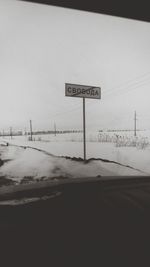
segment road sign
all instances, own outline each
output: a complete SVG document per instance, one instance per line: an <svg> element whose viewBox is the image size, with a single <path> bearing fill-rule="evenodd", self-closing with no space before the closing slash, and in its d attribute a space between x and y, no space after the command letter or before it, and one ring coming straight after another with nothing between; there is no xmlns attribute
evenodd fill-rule
<svg viewBox="0 0 150 267"><path fill-rule="evenodd" d="M84 158L84 162L86 162L86 135L85 118L85 98L101 99L101 89L100 87L90 86L82 85L70 84L66 83L65 86L65 96L74 97L79 97L83 98L83 140Z"/></svg>
<svg viewBox="0 0 150 267"><path fill-rule="evenodd" d="M92 86L80 85L74 84L70 84L66 83L65 86L65 95L67 96L74 97L91 98L96 99L100 99L101 97L101 89L100 87Z"/></svg>

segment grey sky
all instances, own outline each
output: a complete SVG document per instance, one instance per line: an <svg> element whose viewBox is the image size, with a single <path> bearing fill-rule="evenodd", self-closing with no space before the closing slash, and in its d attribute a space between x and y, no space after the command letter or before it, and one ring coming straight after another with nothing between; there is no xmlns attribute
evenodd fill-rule
<svg viewBox="0 0 150 267"><path fill-rule="evenodd" d="M113 128L131 128L133 125L133 118L134 110L137 110L139 128L150 128L150 111L149 107L150 95L150 25L149 23L87 12L11 0L12 1L0 0L0 7L0 92L1 97L0 104L0 130L9 128L9 126L22 129L29 126L29 119L33 119L34 129L52 129L55 121L59 129L82 128L82 99L65 97L65 82L89 85L100 86L102 89L102 100L87 99L86 103L87 123L88 129Z"/></svg>

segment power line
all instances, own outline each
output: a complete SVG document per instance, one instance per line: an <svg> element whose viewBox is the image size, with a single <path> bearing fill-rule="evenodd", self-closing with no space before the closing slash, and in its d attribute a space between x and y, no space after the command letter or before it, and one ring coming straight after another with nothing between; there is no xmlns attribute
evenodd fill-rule
<svg viewBox="0 0 150 267"><path fill-rule="evenodd" d="M150 75L150 72L149 72L147 73L146 73L138 77L127 81L118 86L111 89L106 92L106 93L110 93L116 91L121 88L127 85L127 87L125 87L125 89L131 86L133 85L131 84L140 83L138 82L143 82L143 78L142 81L137 81L137 79L140 79L145 76ZM149 79L150 77L146 77L148 78L144 78L144 80L147 79Z"/></svg>
<svg viewBox="0 0 150 267"><path fill-rule="evenodd" d="M146 79L149 79L150 79L150 77L147 77L147 78L144 76L146 76L150 75L150 72L148 72L134 79L129 80L125 82L121 85L112 89L108 90L109 91L102 93L109 96L112 94L114 96L118 95L117 92L119 92L119 94L125 94L134 90L140 86L147 84L150 81ZM51 118L53 118L57 116L62 116L69 112L71 112L79 109L80 107L81 109L81 105L76 105L73 109L69 109L65 111L61 111L50 117ZM142 80L138 81L135 79L141 79L143 77L145 77L145 78ZM92 103L90 101L90 107L93 104L95 105L95 103ZM127 86L125 85L128 84ZM126 88L121 88L124 87ZM89 104L88 102L87 105Z"/></svg>
<svg viewBox="0 0 150 267"><path fill-rule="evenodd" d="M57 116L62 116L69 112L79 109L79 106L81 109L81 104L77 106L75 106L75 108L64 111L59 112L54 115L49 117L49 118L53 118Z"/></svg>
<svg viewBox="0 0 150 267"><path fill-rule="evenodd" d="M114 97L115 96L122 94L120 95L125 94L134 90L137 88L142 86L150 82L150 80L146 81L141 81L141 83L140 83L136 85L137 84L131 85L121 90L116 90L116 92L114 91L113 93L113 91L109 94L108 95L109 97L112 93ZM107 97L107 92L106 95Z"/></svg>

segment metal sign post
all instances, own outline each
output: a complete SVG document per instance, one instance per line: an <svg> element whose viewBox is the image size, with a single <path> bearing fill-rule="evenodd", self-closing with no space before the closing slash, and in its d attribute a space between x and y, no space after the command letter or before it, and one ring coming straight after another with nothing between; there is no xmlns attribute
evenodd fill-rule
<svg viewBox="0 0 150 267"><path fill-rule="evenodd" d="M86 133L85 118L85 99L83 96L83 142L84 156L84 162L86 162Z"/></svg>
<svg viewBox="0 0 150 267"><path fill-rule="evenodd" d="M90 86L82 85L70 84L66 83L65 86L65 96L76 97L77 97L83 98L83 144L84 158L84 162L86 162L86 133L85 116L85 98L100 99L101 97L101 89L100 87Z"/></svg>

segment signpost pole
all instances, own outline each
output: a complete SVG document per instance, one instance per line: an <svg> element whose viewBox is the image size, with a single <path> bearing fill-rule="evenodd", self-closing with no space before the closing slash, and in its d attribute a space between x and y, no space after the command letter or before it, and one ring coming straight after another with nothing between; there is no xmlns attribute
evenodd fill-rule
<svg viewBox="0 0 150 267"><path fill-rule="evenodd" d="M86 134L85 119L85 99L83 96L83 142L84 156L84 162L86 162Z"/></svg>
<svg viewBox="0 0 150 267"><path fill-rule="evenodd" d="M101 99L101 89L100 87L92 86L83 85L75 84L71 84L65 83L65 96L75 97L79 97L83 98L83 149L84 159L84 163L86 163L86 131L85 110L85 98Z"/></svg>

